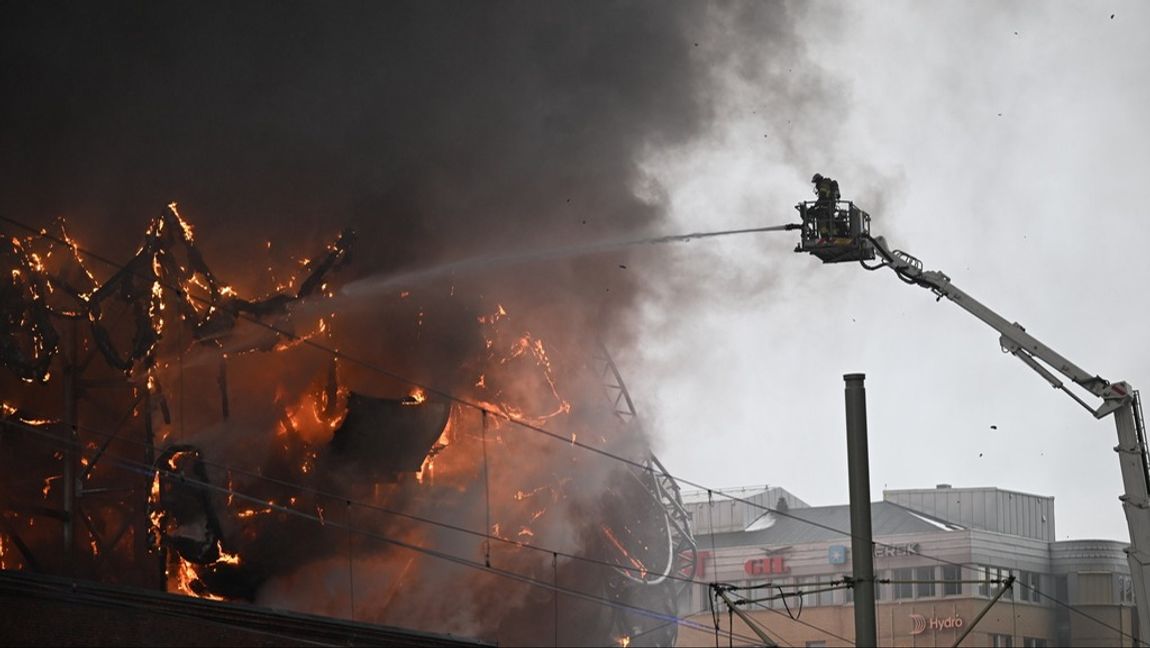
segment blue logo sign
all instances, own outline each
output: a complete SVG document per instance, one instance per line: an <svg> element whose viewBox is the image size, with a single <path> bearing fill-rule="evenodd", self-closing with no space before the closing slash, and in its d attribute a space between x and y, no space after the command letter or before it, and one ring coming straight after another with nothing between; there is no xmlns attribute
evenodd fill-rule
<svg viewBox="0 0 1150 648"><path fill-rule="evenodd" d="M847 547L843 545L833 545L828 548L828 562L833 565L839 565L847 563Z"/></svg>

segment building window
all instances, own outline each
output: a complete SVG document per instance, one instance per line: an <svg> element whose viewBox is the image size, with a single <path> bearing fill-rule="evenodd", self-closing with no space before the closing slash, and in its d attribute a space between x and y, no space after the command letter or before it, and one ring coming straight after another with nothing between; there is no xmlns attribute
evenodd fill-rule
<svg viewBox="0 0 1150 648"><path fill-rule="evenodd" d="M791 591L792 587L789 582L791 580L787 578L772 579L772 584L774 587L770 589L771 593L777 597L769 601L768 606L774 609L785 609L786 607L797 608L799 601L798 597L790 596L785 596L785 594Z"/></svg>
<svg viewBox="0 0 1150 648"><path fill-rule="evenodd" d="M915 591L915 598L931 598L935 596L935 571L934 567L920 567L914 569Z"/></svg>
<svg viewBox="0 0 1150 648"><path fill-rule="evenodd" d="M813 592L820 587L819 586L817 577L804 577L797 579L797 589L802 592L801 600L803 608L816 606L817 595Z"/></svg>
<svg viewBox="0 0 1150 648"><path fill-rule="evenodd" d="M1035 603L1041 603L1040 588L1041 577L1037 572L1021 571L1018 578L1019 582L1019 588L1018 596L1019 600Z"/></svg>
<svg viewBox="0 0 1150 648"><path fill-rule="evenodd" d="M1124 575L1118 575L1119 597L1120 604L1130 606L1134 606L1134 594L1132 577Z"/></svg>
<svg viewBox="0 0 1150 648"><path fill-rule="evenodd" d="M892 571L892 595L895 600L913 598L913 583L907 581L914 581L914 570L910 568L899 568Z"/></svg>
<svg viewBox="0 0 1150 648"><path fill-rule="evenodd" d="M942 579L944 582L942 588L942 596L948 596L959 595L962 593L961 574L962 568L957 565L942 565Z"/></svg>
<svg viewBox="0 0 1150 648"><path fill-rule="evenodd" d="M853 603L853 595L854 591L853 587L844 587L842 591L844 595L844 604L849 604ZM840 575L840 579L845 583L849 581L845 580L852 576L848 574Z"/></svg>
<svg viewBox="0 0 1150 648"><path fill-rule="evenodd" d="M978 595L984 597L990 597L996 594L1010 575L1010 570L1005 568L989 567L980 565L975 567L975 580L981 581L978 587Z"/></svg>
<svg viewBox="0 0 1150 648"><path fill-rule="evenodd" d="M1113 604L1113 584L1111 572L1078 572L1078 591L1074 602L1088 605Z"/></svg>
<svg viewBox="0 0 1150 648"><path fill-rule="evenodd" d="M1024 637L1023 640L1023 648L1047 648L1047 642L1044 638Z"/></svg>
<svg viewBox="0 0 1150 648"><path fill-rule="evenodd" d="M822 606L829 606L834 604L834 599L835 591L832 587L833 576L825 576L819 578L819 589L824 591L820 591L817 596L817 605Z"/></svg>
<svg viewBox="0 0 1150 648"><path fill-rule="evenodd" d="M1013 648L1013 639L1012 635L994 634L990 634L990 646L993 648Z"/></svg>
<svg viewBox="0 0 1150 648"><path fill-rule="evenodd" d="M876 602L883 600L884 596L885 584L878 581L890 578L886 574L886 572L875 571L874 596Z"/></svg>
<svg viewBox="0 0 1150 648"><path fill-rule="evenodd" d="M770 608L782 608L782 605L777 598L772 598L779 596L779 590L777 589L778 581L774 580L770 581L771 585L760 590L758 595L757 593L754 598L762 598L773 597L768 600L762 602L762 606Z"/></svg>

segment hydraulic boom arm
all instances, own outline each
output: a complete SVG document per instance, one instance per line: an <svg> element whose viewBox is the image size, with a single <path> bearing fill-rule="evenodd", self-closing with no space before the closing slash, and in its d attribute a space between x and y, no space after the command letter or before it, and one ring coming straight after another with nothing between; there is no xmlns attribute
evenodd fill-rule
<svg viewBox="0 0 1150 648"><path fill-rule="evenodd" d="M929 289L939 299L946 298L995 329L1000 335L1000 346L1038 373L1052 386L1063 391L1099 419L1113 413L1120 441L1114 449L1119 455L1125 493L1120 497L1128 523L1131 545L1127 550L1134 588L1135 600L1142 634L1150 628L1150 600L1147 589L1150 578L1150 463L1147 459L1146 438L1138 393L1125 381L1111 382L1084 370L1032 336L1017 322L1009 322L989 308L952 284L950 278L941 272L924 270L921 261L907 253L889 248L883 238L863 234L881 261L876 265L861 264L871 271L889 266L903 282ZM1100 399L1101 403L1095 407L1067 387L1055 371Z"/></svg>
<svg viewBox="0 0 1150 648"><path fill-rule="evenodd" d="M882 236L869 239L882 262L877 266L864 266L870 269L889 267L905 282L927 288L939 298L946 298L995 329L1000 335L1000 343L1003 350L1017 357L1047 380L1054 388L1062 390L1098 418L1102 418L1119 408L1132 398L1133 390L1126 382L1111 383L1097 375L1092 375L1032 336L1017 322L1011 323L954 285L946 274L935 271L924 271L920 260L900 250L890 250ZM1092 406L1066 387L1061 380L1050 371L1048 366L1104 401L1097 407Z"/></svg>

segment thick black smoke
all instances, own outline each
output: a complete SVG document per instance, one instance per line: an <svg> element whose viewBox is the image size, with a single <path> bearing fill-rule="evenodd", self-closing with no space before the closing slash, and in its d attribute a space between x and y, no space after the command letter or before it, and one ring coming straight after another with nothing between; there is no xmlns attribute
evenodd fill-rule
<svg viewBox="0 0 1150 648"><path fill-rule="evenodd" d="M0 12L0 214L40 225L63 215L81 243L114 259L129 259L147 222L173 200L196 227L197 241L218 275L233 278L246 295L270 290L264 241L295 255L310 254L348 225L360 233L349 270L364 276L388 276L467 258L660 233L661 193L640 170L643 159L710 133L725 74L759 79L766 110L816 94L787 65L797 48L792 11L782 4L653 2L92 3L4 3ZM570 368L597 335L633 342L627 324L641 290L627 270L624 252L450 276L410 301L368 299L335 325L344 351L450 391L475 380L458 365L483 347L472 314L497 302L558 349ZM504 620L461 623L457 629L492 639ZM597 524L572 519L569 536L596 535ZM226 461L219 444L204 449L209 458ZM532 614L530 601L508 619ZM448 294L470 305L455 307Z"/></svg>
<svg viewBox="0 0 1150 648"><path fill-rule="evenodd" d="M235 259L240 270L254 240L292 238L304 245L327 239L341 225L355 225L361 233L360 271L387 271L486 253L603 239L653 229L662 206L636 197L637 161L652 150L685 142L705 131L713 114L716 67L772 78L780 96L793 95L784 62L794 47L791 20L784 6L654 2L562 3L510 2L320 3L6 3L0 34L0 213L39 222L58 215L69 216L82 239L111 253L133 246L144 222L170 201L178 201L220 263ZM542 269L583 298L626 304L634 289L616 264L598 259ZM777 52L778 70L758 69L762 51Z"/></svg>

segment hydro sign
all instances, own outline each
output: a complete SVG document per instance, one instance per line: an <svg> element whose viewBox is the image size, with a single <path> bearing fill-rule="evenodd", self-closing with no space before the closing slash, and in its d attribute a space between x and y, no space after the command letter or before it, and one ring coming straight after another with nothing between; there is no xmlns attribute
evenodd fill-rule
<svg viewBox="0 0 1150 648"><path fill-rule="evenodd" d="M912 635L918 635L923 633L928 629L934 632L942 630L956 630L962 628L965 624L964 619L958 615L954 615L946 617L928 617L917 614L909 614L913 627L910 633Z"/></svg>

